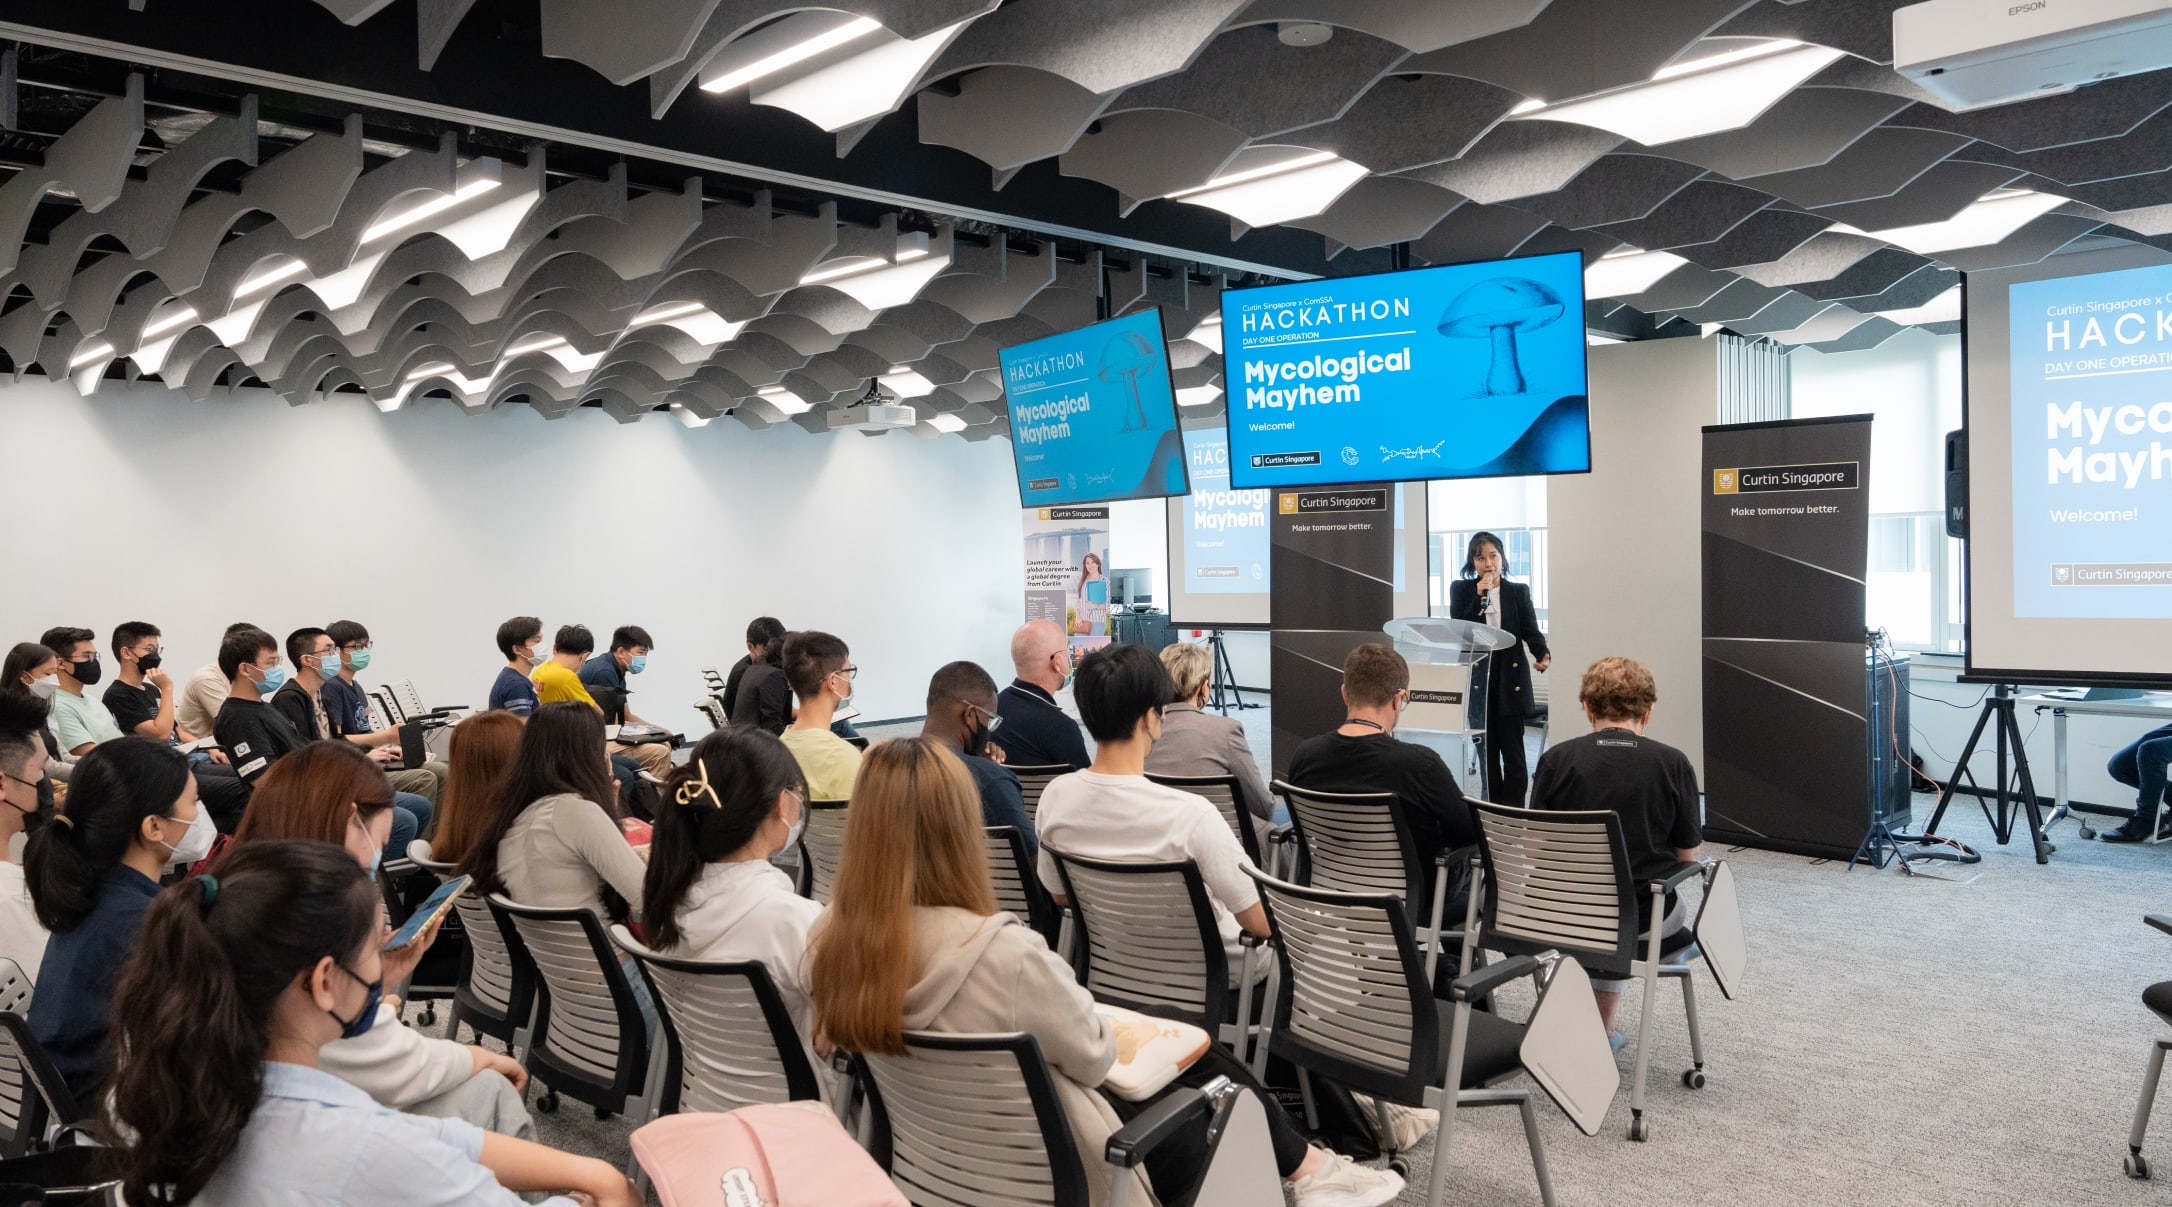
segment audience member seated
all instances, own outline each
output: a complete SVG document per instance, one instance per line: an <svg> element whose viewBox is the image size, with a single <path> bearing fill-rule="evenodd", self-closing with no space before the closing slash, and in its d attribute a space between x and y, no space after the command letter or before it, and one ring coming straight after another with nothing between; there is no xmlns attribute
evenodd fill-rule
<svg viewBox="0 0 2172 1207"><path fill-rule="evenodd" d="M646 670L648 655L653 648L652 640L646 630L638 626L621 626L614 630L609 649L583 662L577 676L603 709L607 724L643 723L630 709L630 677Z"/></svg>
<svg viewBox="0 0 2172 1207"><path fill-rule="evenodd" d="M2164 725L2153 730L2116 752L2107 763L2107 773L2115 782L2137 790L2135 813L2119 825L2099 832L2098 840L2113 843L2139 842L2151 837L2151 822L2160 803L2167 799L2167 766L2172 763L2172 725ZM2172 813L2168 813L2156 832L2160 835L2172 834Z"/></svg>
<svg viewBox="0 0 2172 1207"><path fill-rule="evenodd" d="M456 864L462 861L493 815L497 800L516 762L524 728L523 719L507 712L493 711L469 715L454 726L450 744L449 773L431 844L431 861Z"/></svg>
<svg viewBox="0 0 2172 1207"><path fill-rule="evenodd" d="M1683 752L1644 735L1657 700L1655 680L1645 665L1612 655L1595 661L1583 674L1578 697L1594 732L1552 745L1541 758L1533 778L1532 808L1544 810L1607 810L1620 816L1640 918L1640 954L1652 928L1650 895L1643 885L1668 874L1679 864L1701 858L1700 793L1693 766ZM1662 952L1669 955L1690 945L1686 908L1676 893L1668 893L1662 925ZM1602 1019L1619 1048L1624 1040L1614 1029L1614 1016L1627 980L1592 979Z"/></svg>
<svg viewBox="0 0 2172 1207"><path fill-rule="evenodd" d="M495 679L488 694L486 708L494 711L501 710L523 718L529 716L540 703L530 676L550 657L541 640L543 622L535 616L519 616L504 622L497 631L497 647L508 662Z"/></svg>
<svg viewBox="0 0 2172 1207"><path fill-rule="evenodd" d="M357 622L340 619L325 628L340 653L337 673L326 678L319 692L335 734L368 750L384 769L395 790L420 796L429 802L433 815L442 801L443 782L449 768L443 761L427 760L414 767L405 767L398 727L376 728L370 714L368 693L357 682L358 673L371 665L374 645L367 630Z"/></svg>
<svg viewBox="0 0 2172 1207"><path fill-rule="evenodd" d="M686 959L761 963L783 1000L804 1043L815 1034L802 966L810 930L823 907L796 894L790 877L768 860L795 842L806 817L807 788L796 762L777 738L755 729L730 728L711 733L695 745L687 762L675 771L656 821L643 894L648 939L656 951Z"/></svg>
<svg viewBox="0 0 2172 1207"><path fill-rule="evenodd" d="M181 727L175 718L171 677L163 668L159 629L145 622L127 622L115 627L110 644L116 658L116 676L103 695L103 703L123 733L177 745L191 743L210 734L194 734ZM232 833L248 803L249 789L235 773L224 752L214 747L187 752L192 771L198 781L199 803L211 812L215 826L223 833Z"/></svg>
<svg viewBox="0 0 2172 1207"><path fill-rule="evenodd" d="M792 690L780 664L787 632L779 621L771 617L760 617L749 624L746 635L748 655L735 664L727 678L723 696L731 725L749 726L780 735L792 720Z"/></svg>
<svg viewBox="0 0 2172 1207"><path fill-rule="evenodd" d="M594 648L594 637L586 625L563 625L555 634L551 656L536 667L532 680L540 705L569 700L579 702L597 710L602 717L602 707L580 679L578 673ZM627 759L639 770L644 770L660 779L667 777L671 769L670 747L665 743L629 744L612 741L607 745L615 758ZM635 773L630 771L616 777L623 783Z"/></svg>
<svg viewBox="0 0 2172 1207"><path fill-rule="evenodd" d="M1172 680L1174 699L1163 711L1163 733L1146 759L1147 773L1176 776L1236 776L1240 807L1263 828L1274 823L1276 804L1263 779L1241 722L1226 716L1211 715L1203 711L1211 689L1212 657L1206 646L1181 641L1161 649L1159 659Z"/></svg>
<svg viewBox="0 0 2172 1207"><path fill-rule="evenodd" d="M1432 869L1439 855L1475 844L1480 836L1462 791L1438 752L1392 736L1408 703L1409 669L1403 657L1384 643L1365 643L1346 656L1341 692L1347 719L1337 730L1305 740L1291 754L1286 781L1300 788L1337 793L1393 793L1412 834L1422 870L1416 918L1430 919L1434 881ZM1450 868L1450 895L1442 910L1443 926L1461 922L1467 906L1468 870Z"/></svg>
<svg viewBox="0 0 2172 1207"><path fill-rule="evenodd" d="M996 713L997 693L993 678L981 667L969 661L956 661L941 667L930 680L921 737L940 743L960 756L977 785L985 825L1014 827L1023 835L1029 854L1037 854L1038 840L1034 824L1025 809L1018 777L998 762L1006 753L992 738L1003 722Z"/></svg>
<svg viewBox="0 0 2172 1207"><path fill-rule="evenodd" d="M1081 857L1126 862L1190 861L1197 865L1216 914L1234 983L1246 964L1239 942L1240 929L1262 938L1272 934L1239 840L1212 804L1195 793L1153 783L1144 776L1145 759L1162 732L1162 712L1173 687L1159 660L1141 645L1109 645L1086 656L1080 664L1073 692L1097 748L1090 768L1052 780L1043 791L1036 817L1043 847L1037 865L1041 883L1064 905L1061 877L1049 849ZM1262 960L1255 971L1263 977L1267 966Z"/></svg>
<svg viewBox="0 0 2172 1207"><path fill-rule="evenodd" d="M974 1034L1025 1032L1033 1037L1052 1075L1097 1204L1109 1201L1100 1155L1112 1131L1155 1105L1111 1098L1095 1092L1116 1061L1116 1036L1090 996L1039 935L1013 915L997 911L984 855L977 795L971 777L948 749L924 739L897 739L872 748L854 794L830 906L814 926L807 982L819 1033L842 1050L903 1055L905 1030ZM1225 1049L1214 1044L1171 1084L1186 1088L1224 1076L1258 1094L1267 1116L1278 1172L1291 1181L1297 1207L1371 1207L1393 1201L1402 1188L1402 1178L1309 1146L1292 1120ZM1202 1128L1157 1149L1145 1166L1162 1202L1184 1202L1194 1193L1208 1154ZM1140 652L1157 677L1167 682L1151 655Z"/></svg>
<svg viewBox="0 0 2172 1207"><path fill-rule="evenodd" d="M584 907L612 920L624 920L640 903L645 866L621 829L615 786L603 748L601 714L592 705L563 701L545 704L527 721L511 776L504 781L491 815L460 863L459 871L473 875L482 892L501 893L524 905L554 908Z"/></svg>
<svg viewBox="0 0 2172 1207"><path fill-rule="evenodd" d="M96 745L123 736L115 718L100 701L91 698L85 691L102 680L102 664L95 647L95 635L90 629L59 627L47 630L40 640L56 657L57 692L50 699L51 723L63 751L78 759Z"/></svg>
<svg viewBox="0 0 2172 1207"><path fill-rule="evenodd" d="M38 813L47 755L40 736L48 716L45 702L26 692L0 691L0 958L11 960L35 983L49 937L29 898L23 867L13 858L15 836L24 832L25 822Z"/></svg>
<svg viewBox="0 0 2172 1207"><path fill-rule="evenodd" d="M286 655L297 672L271 695L269 703L306 742L346 741L325 703L322 687L338 674L339 650L326 629L304 628L290 633L285 643ZM392 841L401 852L409 842L426 832L434 809L427 798L408 792L399 792L394 802L402 815L393 819Z"/></svg>
<svg viewBox="0 0 2172 1207"><path fill-rule="evenodd" d="M20 693L36 699L47 708L47 722L39 727L38 736L46 755L45 763L46 777L40 784L40 813L51 811L55 800L55 780L64 783L74 764L61 749L50 724L50 705L58 690L58 660L49 648L40 643L26 642L13 645L0 668L0 691Z"/></svg>
<svg viewBox="0 0 2172 1207"><path fill-rule="evenodd" d="M1030 621L1015 632L1010 646L1016 679L999 694L998 713L1004 720L1005 762L1012 766L1067 766L1077 771L1091 762L1077 724L1058 707L1054 694L1068 684L1073 668L1069 642L1061 626L1049 621Z"/></svg>
<svg viewBox="0 0 2172 1207"><path fill-rule="evenodd" d="M224 673L215 661L193 671L181 689L176 706L176 720L185 730L200 737L213 734L217 715L229 693L230 677ZM237 622L226 627L220 641L241 631L262 628L246 622Z"/></svg>
<svg viewBox="0 0 2172 1207"><path fill-rule="evenodd" d="M331 1047L383 1028L377 1008L388 974L381 959L380 903L375 888L346 853L325 843L253 843L210 874L175 885L150 904L140 951L122 976L115 1006L116 1050L127 1052L102 1113L108 1130L135 1140L114 1153L128 1202L245 1205L321 1204L522 1207L525 1192L570 1190L576 1196L549 1198L549 1207L632 1207L641 1201L626 1179L604 1161L571 1155L449 1118L426 1119L391 1111L320 1065Z"/></svg>
<svg viewBox="0 0 2172 1207"><path fill-rule="evenodd" d="M799 702L796 718L780 737L801 768L815 800L842 800L850 797L862 752L831 729L836 712L851 699L857 671L845 642L829 633L809 630L787 635L782 654L782 667Z"/></svg>
<svg viewBox="0 0 2172 1207"><path fill-rule="evenodd" d="M38 920L51 933L29 1012L31 1030L78 1101L93 1104L108 1072L102 1054L117 973L136 942L145 912L168 867L187 867L210 853L216 832L207 813L198 807L194 780L184 756L167 746L141 738L124 738L96 746L76 767L63 810L31 837L25 849L24 872Z"/></svg>
<svg viewBox="0 0 2172 1207"><path fill-rule="evenodd" d="M267 702L287 683L287 669L280 663L278 642L268 633L257 628L229 632L222 640L217 663L230 688L213 724L214 737L227 752L239 777L252 785L278 758L302 746L307 740L289 719Z"/></svg>
<svg viewBox="0 0 2172 1207"><path fill-rule="evenodd" d="M401 1024L396 1008L386 1003L375 1010L376 1020L364 1035L329 1042L319 1053L321 1069L360 1089L382 1106L418 1115L463 1119L489 1131L532 1138L534 1127L519 1095L528 1078L523 1067L509 1056L445 1039L430 1038ZM258 782L236 841L211 869L221 874L242 851L266 843L319 842L345 847L372 879L377 877L394 812L393 791L382 770L357 748L345 743L320 740L283 759ZM383 952L384 979L395 987L409 978L436 935L434 930L397 951Z"/></svg>

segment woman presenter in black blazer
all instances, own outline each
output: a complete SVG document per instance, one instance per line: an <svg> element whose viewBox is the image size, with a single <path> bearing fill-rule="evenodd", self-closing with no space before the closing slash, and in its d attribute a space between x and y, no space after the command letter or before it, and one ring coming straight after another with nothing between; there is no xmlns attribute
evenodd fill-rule
<svg viewBox="0 0 2172 1207"><path fill-rule="evenodd" d="M1525 803L1528 780L1523 734L1532 699L1531 669L1545 671L1550 664L1550 649L1538 625L1529 587L1504 578L1505 557L1501 540L1490 532L1478 532L1471 539L1460 577L1450 584L1450 615L1455 619L1480 622L1506 631L1519 640L1489 657L1472 691L1487 691L1484 754L1485 798L1493 803L1522 807Z"/></svg>

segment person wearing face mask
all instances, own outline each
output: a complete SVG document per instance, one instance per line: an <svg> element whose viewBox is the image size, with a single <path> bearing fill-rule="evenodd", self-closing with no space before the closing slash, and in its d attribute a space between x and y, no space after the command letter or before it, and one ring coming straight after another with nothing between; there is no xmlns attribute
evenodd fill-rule
<svg viewBox="0 0 2172 1207"><path fill-rule="evenodd" d="M78 759L98 744L121 737L123 732L102 702L89 696L85 690L103 681L103 667L96 648L95 635L91 630L64 626L47 630L40 640L56 657L58 690L50 700L53 728L63 750Z"/></svg>
<svg viewBox="0 0 2172 1207"><path fill-rule="evenodd" d="M221 643L217 663L229 682L229 693L214 722L214 733L242 780L253 785L277 759L306 744L306 739L288 718L268 703L289 680L287 669L280 661L278 642L264 630L249 629L229 634Z"/></svg>
<svg viewBox="0 0 2172 1207"><path fill-rule="evenodd" d="M0 691L0 958L11 960L35 982L49 935L37 918L26 887L25 875L16 855L16 837L23 832L26 819L39 811L47 754L40 737L49 715L45 703L25 691Z"/></svg>
<svg viewBox="0 0 2172 1207"><path fill-rule="evenodd" d="M505 711L525 719L541 704L530 676L549 656L548 647L542 643L543 625L538 617L519 615L499 625L496 636L498 649L507 662L492 684L487 699L487 709Z"/></svg>
<svg viewBox="0 0 2172 1207"><path fill-rule="evenodd" d="M820 904L796 894L790 877L768 859L796 842L805 824L807 789L796 761L776 737L756 729L726 728L703 737L666 785L653 834L643 892L647 938L657 952L681 959L761 963L783 1000L804 1045L815 1035L802 967L809 932L822 911Z"/></svg>
<svg viewBox="0 0 2172 1207"><path fill-rule="evenodd" d="M1083 770L1091 761L1078 724L1062 711L1054 696L1070 681L1073 666L1068 639L1059 625L1046 620L1029 622L1015 631L1010 648L1017 679L1000 693L997 712L1004 719L1004 747L1010 766L1065 766Z"/></svg>
<svg viewBox="0 0 2172 1207"><path fill-rule="evenodd" d="M102 700L120 728L130 735L177 745L196 741L199 736L185 729L175 720L173 682L163 667L159 628L147 623L131 621L115 627L109 643L115 658L115 675ZM223 834L232 832L249 800L249 789L235 774L223 751L214 748L189 752L191 767L197 778L201 804L211 812L215 824Z"/></svg>
<svg viewBox="0 0 2172 1207"><path fill-rule="evenodd" d="M318 693L335 735L366 750L383 767L396 790L426 799L433 813L441 803L449 766L441 760L427 760L414 767L404 767L398 728L377 729L371 717L367 692L357 683L357 675L371 665L374 647L368 630L357 622L339 619L324 629L339 654L331 675L325 676Z"/></svg>
<svg viewBox="0 0 2172 1207"><path fill-rule="evenodd" d="M614 630L609 648L584 662L577 672L577 677L604 710L606 722L611 724L644 723L631 710L627 698L630 694L629 677L644 672L654 643L646 630L639 626L622 626Z"/></svg>
<svg viewBox="0 0 2172 1207"><path fill-rule="evenodd" d="M55 783L64 784L72 770L73 762L60 747L49 722L51 701L58 692L58 659L42 643L26 642L12 646L0 668L0 692L18 693L36 700L47 709L47 722L40 726L37 734L46 756L44 764L45 778L39 783L40 811L47 812L53 807L56 797Z"/></svg>
<svg viewBox="0 0 2172 1207"><path fill-rule="evenodd" d="M175 710L175 722L188 732L199 737L213 734L218 712L229 692L229 679L215 660L193 671L181 687ZM237 622L226 627L222 633L221 640L243 631L262 628L249 622Z"/></svg>
<svg viewBox="0 0 2172 1207"><path fill-rule="evenodd" d="M296 668L295 674L268 698L271 705L306 742L349 740L326 705L322 687L337 675L342 656L335 641L325 629L305 628L291 633L285 643L288 664ZM392 840L402 852L407 844L426 832L435 808L431 798L409 791L397 791L396 804L401 815L394 818ZM429 774L430 787L436 788L436 776Z"/></svg>
<svg viewBox="0 0 2172 1207"><path fill-rule="evenodd" d="M29 1013L30 1028L79 1102L94 1102L105 1071L102 1056L116 974L136 942L143 917L167 869L187 866L209 854L216 834L208 813L198 807L196 785L185 758L168 746L142 738L122 738L96 746L76 766L65 807L31 837L24 851L24 874L39 922L51 933Z"/></svg>
<svg viewBox="0 0 2172 1207"><path fill-rule="evenodd" d="M113 1154L128 1202L274 1207L305 1203L329 1207L521 1207L526 1192L571 1192L545 1200L546 1207L634 1207L640 1200L628 1180L601 1159L578 1157L449 1118L427 1119L387 1109L321 1067L326 1050L382 1028L377 1008L388 976L376 889L339 847L317 842L266 842L238 852L214 873L173 886L149 905L140 949L121 976L114 1016L116 1048L127 1051L101 1113L107 1130L133 1139Z"/></svg>
<svg viewBox="0 0 2172 1207"><path fill-rule="evenodd" d="M1015 774L1001 764L1007 753L993 738L1004 722L997 714L997 688L991 676L975 663L960 660L941 667L931 679L925 704L926 716L920 736L946 746L961 757L977 786L987 827L1009 826L1019 830L1031 855L1037 853L1038 841L1034 826L1024 807L1021 787Z"/></svg>
<svg viewBox="0 0 2172 1207"><path fill-rule="evenodd" d="M788 634L782 653L782 667L799 703L794 722L780 737L797 761L816 800L848 800L861 762L861 751L830 728L836 713L852 696L858 668L852 662L848 647L841 639L824 632L810 630Z"/></svg>

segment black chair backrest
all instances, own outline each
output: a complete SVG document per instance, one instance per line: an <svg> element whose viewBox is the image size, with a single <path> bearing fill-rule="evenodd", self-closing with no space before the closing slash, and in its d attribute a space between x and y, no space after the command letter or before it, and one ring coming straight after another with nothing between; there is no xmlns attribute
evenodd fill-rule
<svg viewBox="0 0 2172 1207"><path fill-rule="evenodd" d="M1216 1033L1229 1014L1227 958L1213 906L1196 865L1190 860L1152 863L1097 860L1066 854L1043 844L1057 866L1064 893L1076 910L1077 928L1072 957L1080 982L1099 1001L1153 1015L1180 1019Z"/></svg>
<svg viewBox="0 0 2172 1207"><path fill-rule="evenodd" d="M1619 816L1609 811L1538 811L1474 801L1472 807L1480 828L1484 878L1480 944L1489 949L1532 956L1549 949L1576 956L1591 971L1625 972L1637 957L1638 907Z"/></svg>
<svg viewBox="0 0 2172 1207"><path fill-rule="evenodd" d="M1056 909L1038 878L1035 862L1028 850L1024 837L1014 826L985 827L988 859L998 907L1019 917L1045 938L1054 949L1060 924Z"/></svg>
<svg viewBox="0 0 2172 1207"><path fill-rule="evenodd" d="M1236 775L1179 776L1149 773L1146 778L1152 782L1194 793L1207 799L1238 838L1248 858L1257 866L1264 866L1257 838L1248 813L1242 803L1242 791Z"/></svg>
<svg viewBox="0 0 2172 1207"><path fill-rule="evenodd" d="M805 1047L779 991L761 963L685 960L662 955L635 940L624 926L612 926L610 934L616 945L634 958L653 994L667 1045L666 1063L659 1101L660 1114L680 1111L723 1112L750 1105L820 1098L819 1084Z"/></svg>
<svg viewBox="0 0 2172 1207"><path fill-rule="evenodd" d="M539 982L535 1026L522 1064L551 1088L606 1111L624 1112L627 1099L638 1094L646 1079L649 1051L646 1022L627 976L597 914L588 908L542 908L521 905L494 894L489 905L508 919L511 935L520 945L514 956L530 960Z"/></svg>
<svg viewBox="0 0 2172 1207"><path fill-rule="evenodd" d="M1024 808L1029 819L1037 821L1037 811L1040 798L1047 785L1055 779L1073 772L1074 768L1067 765L1011 765L1007 767L1018 778Z"/></svg>
<svg viewBox="0 0 2172 1207"><path fill-rule="evenodd" d="M1413 926L1428 922L1417 912L1427 893L1426 880L1430 873L1419 857L1415 839L1399 801L1393 793L1338 793L1313 790L1277 780L1273 786L1288 805L1300 853L1299 878L1304 885L1342 893L1387 893L1399 897Z"/></svg>
<svg viewBox="0 0 2172 1207"><path fill-rule="evenodd" d="M907 1032L905 1057L866 1055L859 1057L879 1123L873 1154L916 1207L1087 1207L1091 1196L1055 1083L1031 1035L947 1035Z"/></svg>
<svg viewBox="0 0 2172 1207"><path fill-rule="evenodd" d="M1272 926L1280 972L1269 1051L1352 1089L1409 1102L1421 1101L1425 1087L1438 1083L1442 1059L1438 1008L1407 913L1395 895L1338 893L1289 884L1251 870Z"/></svg>

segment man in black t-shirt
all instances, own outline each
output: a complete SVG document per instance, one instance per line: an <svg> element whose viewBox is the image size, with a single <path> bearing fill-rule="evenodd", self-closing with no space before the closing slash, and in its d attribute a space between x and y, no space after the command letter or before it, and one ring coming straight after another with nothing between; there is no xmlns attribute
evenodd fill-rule
<svg viewBox="0 0 2172 1207"><path fill-rule="evenodd" d="M278 642L268 633L254 628L231 633L222 640L216 664L229 681L229 695L214 720L214 733L243 781L253 785L277 759L306 744L304 737L289 721L266 702L288 679L286 668L280 663Z"/></svg>
<svg viewBox="0 0 2172 1207"><path fill-rule="evenodd" d="M161 630L145 622L125 622L114 629L110 640L117 667L116 677L101 699L123 733L172 744L188 744L208 735L191 734L177 723L171 703L173 697L171 677L162 667ZM237 777L222 750L191 750L189 757L201 800L221 833L233 832L249 800L250 789Z"/></svg>
<svg viewBox="0 0 2172 1207"><path fill-rule="evenodd" d="M1434 860L1442 853L1477 843L1479 833L1462 791L1441 756L1432 749L1395 738L1393 732L1408 701L1409 671L1405 659L1384 643L1366 643L1346 657L1342 690L1347 720L1338 730L1305 740L1291 755L1286 780L1297 787L1325 792L1354 793L1393 792L1414 838L1423 873L1417 917L1430 918ZM1442 912L1443 926L1460 925L1465 908L1468 877L1462 868L1450 868L1451 895Z"/></svg>
<svg viewBox="0 0 2172 1207"><path fill-rule="evenodd" d="M1548 810L1609 810L1620 816L1644 937L1651 931L1649 881L1662 878L1681 863L1698 860L1701 847L1700 798L1694 770L1685 754L1643 734L1656 702L1656 684L1648 668L1630 659L1610 656L1593 663L1582 676L1579 697L1593 732L1552 746L1540 760L1533 781L1532 808ZM1676 895L1669 893L1662 922L1663 954L1688 946L1687 915ZM1610 1032L1624 981L1593 979L1601 1015Z"/></svg>

